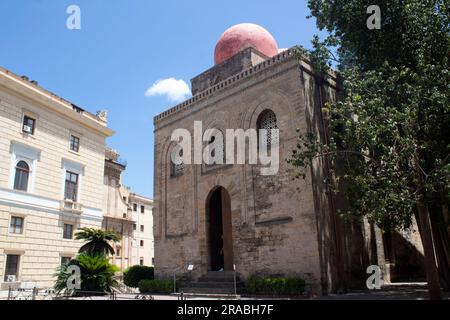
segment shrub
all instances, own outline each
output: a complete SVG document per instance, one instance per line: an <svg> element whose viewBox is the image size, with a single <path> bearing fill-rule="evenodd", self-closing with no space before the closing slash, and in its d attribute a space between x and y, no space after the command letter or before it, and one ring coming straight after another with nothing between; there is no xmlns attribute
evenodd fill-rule
<svg viewBox="0 0 450 320"><path fill-rule="evenodd" d="M138 285L140 293L158 293L169 294L173 292L173 281L171 280L141 280Z"/></svg>
<svg viewBox="0 0 450 320"><path fill-rule="evenodd" d="M80 269L81 291L89 291L91 296L95 292L99 293L104 292L111 292L113 288L118 288L118 283L114 274L119 270L117 266L111 264L107 256L103 254L81 253L74 259L69 262L58 267L55 275L56 281L54 287L57 292L69 289L67 287L69 279L72 275L72 271L68 270L69 266L78 266Z"/></svg>
<svg viewBox="0 0 450 320"><path fill-rule="evenodd" d="M133 266L131 266L131 267L124 271L124 275L123 280L125 284L126 285L130 287L136 288L141 280L153 280L154 278L154 268L152 267L137 265Z"/></svg>
<svg viewBox="0 0 450 320"><path fill-rule="evenodd" d="M303 294L305 287L305 282L303 279L294 277L289 278L269 277L263 277L251 276L246 280L245 285L247 292L251 294L257 294L280 295L294 295Z"/></svg>

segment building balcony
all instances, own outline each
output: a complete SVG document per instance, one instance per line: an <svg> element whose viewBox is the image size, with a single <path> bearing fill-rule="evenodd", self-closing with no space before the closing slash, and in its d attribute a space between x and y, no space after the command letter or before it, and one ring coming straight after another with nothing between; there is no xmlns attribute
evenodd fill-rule
<svg viewBox="0 0 450 320"><path fill-rule="evenodd" d="M104 214L104 218L108 218L112 219L125 221L128 222L133 223L135 222L133 218L131 210L130 210L126 213L121 213L123 214L115 213L108 213L108 212Z"/></svg>
<svg viewBox="0 0 450 320"><path fill-rule="evenodd" d="M77 202L67 199L60 201L60 209L63 211L80 214L83 212L83 205Z"/></svg>

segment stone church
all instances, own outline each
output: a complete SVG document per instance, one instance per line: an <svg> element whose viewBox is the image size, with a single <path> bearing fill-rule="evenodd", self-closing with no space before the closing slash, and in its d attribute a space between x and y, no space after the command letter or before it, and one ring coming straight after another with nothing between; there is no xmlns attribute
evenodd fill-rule
<svg viewBox="0 0 450 320"><path fill-rule="evenodd" d="M398 264L394 263L397 252L385 243L392 243L393 236L384 235L375 227L367 223L348 225L339 220L336 209L343 201L330 195L323 182L329 169L327 163L317 160L305 179L294 179L297 170L286 162L297 143L297 128L302 132L313 131L322 139L327 139L327 132L321 109L324 103L336 98L336 76L332 71L326 80L317 78L307 57L299 58L292 49L280 50L271 34L260 26L246 23L231 27L220 38L216 46L214 56L215 65L191 80L193 97L154 117L154 212L155 272L157 278L170 278L188 273L193 281L210 274L235 270L241 279L254 275L279 276L298 276L305 279L311 291L321 294L364 284L367 278L366 269L371 264L381 265L386 282ZM226 129L279 129L279 169L276 175L261 175L261 164L196 164L172 163L170 155L177 142L170 141L174 129L183 128L193 132L195 121L202 121L203 129L214 128L224 133ZM410 234L406 246L413 248L419 264L422 250L418 235ZM188 265L193 265L193 271L188 271Z"/></svg>

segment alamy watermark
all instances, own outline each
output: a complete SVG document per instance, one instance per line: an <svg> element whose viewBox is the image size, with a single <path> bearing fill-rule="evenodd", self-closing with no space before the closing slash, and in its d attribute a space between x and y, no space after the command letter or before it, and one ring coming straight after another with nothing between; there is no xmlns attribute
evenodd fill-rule
<svg viewBox="0 0 450 320"><path fill-rule="evenodd" d="M66 21L66 27L70 30L80 30L81 28L81 10L79 6L77 5L71 5L67 7L66 12L69 16Z"/></svg>
<svg viewBox="0 0 450 320"><path fill-rule="evenodd" d="M209 165L232 164L246 164L246 159L248 159L248 164L261 164L261 175L274 175L278 173L279 167L279 129L262 129L258 130L250 128L244 131L243 129L226 129L225 134L225 138L221 130L215 129L208 129L203 133L202 121L194 121L194 137L192 137L189 130L180 128L173 131L170 140L178 143L171 151L170 157L173 164L205 164ZM245 149L248 144L248 153Z"/></svg>
<svg viewBox="0 0 450 320"><path fill-rule="evenodd" d="M367 268L366 273L370 275L366 281L366 285L369 290L380 289L383 281L382 280L382 273L381 268L377 265L371 265Z"/></svg>
<svg viewBox="0 0 450 320"><path fill-rule="evenodd" d="M75 265L71 265L67 267L67 271L71 274L68 278L66 282L67 289L72 290L80 290L81 288L81 271L79 266Z"/></svg>
<svg viewBox="0 0 450 320"><path fill-rule="evenodd" d="M366 24L368 29L371 30L377 29L377 30L381 29L381 10L379 6L377 5L369 5L371 6L367 7L366 13L371 15L367 18Z"/></svg>

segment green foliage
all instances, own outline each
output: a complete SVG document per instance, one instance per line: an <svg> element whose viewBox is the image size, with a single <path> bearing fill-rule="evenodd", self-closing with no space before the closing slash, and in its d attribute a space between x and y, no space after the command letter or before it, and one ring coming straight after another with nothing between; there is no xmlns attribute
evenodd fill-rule
<svg viewBox="0 0 450 320"><path fill-rule="evenodd" d="M321 140L312 133L302 133L296 149L288 161L299 169L299 177L305 177L306 171L316 158L329 159L333 166L330 179L326 181L333 190L338 190L337 186L342 185L351 209L341 212L346 216L365 216L385 230L409 228L417 202L422 200L430 207L450 206L450 83L449 59L450 45L450 29L448 1L412 0L401 2L389 0L377 4L381 7L382 23L380 30L369 30L366 26L366 8L373 3L369 1L351 0L324 1L320 0L309 0L309 6L319 28L328 30L329 36L322 42L313 38L314 49L309 53L316 61L314 65L320 77L328 76L323 71L332 61L336 62L341 78L339 100L323 106L323 114L331 130L329 140ZM336 60L333 54L336 50Z"/></svg>
<svg viewBox="0 0 450 320"><path fill-rule="evenodd" d="M155 293L168 294L172 293L174 289L173 286L173 281L171 280L142 280L138 282L139 291L142 293Z"/></svg>
<svg viewBox="0 0 450 320"><path fill-rule="evenodd" d="M109 242L116 242L120 241L120 236L116 233L112 231L106 231L98 229L92 228L80 228L78 232L74 235L76 240L83 240L87 242L79 249L79 252L83 252L97 254L106 254L106 255L115 253L113 248Z"/></svg>
<svg viewBox="0 0 450 320"><path fill-rule="evenodd" d="M305 281L300 278L287 278L267 277L263 277L251 276L246 280L245 285L247 292L251 294L283 295L299 295L303 293L305 288Z"/></svg>
<svg viewBox="0 0 450 320"><path fill-rule="evenodd" d="M118 287L118 283L115 278L115 274L119 269L115 266L111 264L106 256L102 254L81 253L76 258L65 264L58 267L55 276L57 279L54 287L57 292L60 292L67 289L67 281L72 274L67 270L70 265L75 265L79 267L81 272L81 291L102 292L110 292L113 288Z"/></svg>
<svg viewBox="0 0 450 320"><path fill-rule="evenodd" d="M153 280L154 278L154 268L152 267L137 265L133 266L131 266L131 267L124 271L124 278L123 278L125 285L136 288L141 280Z"/></svg>

